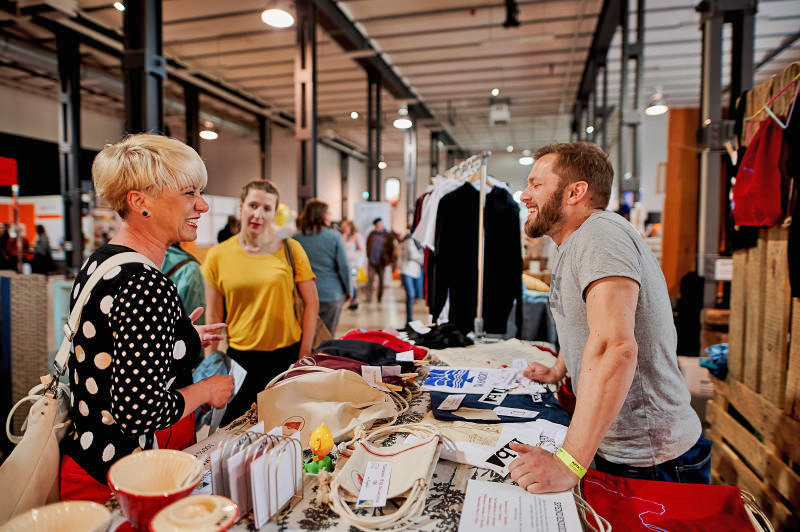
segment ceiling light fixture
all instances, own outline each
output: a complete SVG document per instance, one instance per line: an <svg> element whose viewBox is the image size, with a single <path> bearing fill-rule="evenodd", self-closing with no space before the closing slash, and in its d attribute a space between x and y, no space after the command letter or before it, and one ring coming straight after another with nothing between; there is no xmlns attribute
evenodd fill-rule
<svg viewBox="0 0 800 532"><path fill-rule="evenodd" d="M498 88L494 88L491 90L491 94L494 98L495 97L499 96L500 92L500 89Z"/></svg>
<svg viewBox="0 0 800 532"><path fill-rule="evenodd" d="M587 134L591 134L593 133L595 129L594 126L590 125L586 127L586 132Z"/></svg>
<svg viewBox="0 0 800 532"><path fill-rule="evenodd" d="M526 149L522 151L523 156L527 157L531 156L531 151L532 150Z"/></svg>
<svg viewBox="0 0 800 532"><path fill-rule="evenodd" d="M350 115L351 119L355 120L359 118L359 114L355 111L354 111L350 113Z"/></svg>
<svg viewBox="0 0 800 532"><path fill-rule="evenodd" d="M506 148L506 150L508 153L512 153L514 151L514 147L512 145L508 145Z"/></svg>
<svg viewBox="0 0 800 532"><path fill-rule="evenodd" d="M413 122L408 118L408 111L407 107L403 107L398 110L400 117L394 120L393 125L395 128L403 130L411 128L413 126Z"/></svg>
<svg viewBox="0 0 800 532"><path fill-rule="evenodd" d="M200 138L207 140L214 140L218 139L219 135L213 123L209 121L203 122L203 127L199 133Z"/></svg>
<svg viewBox="0 0 800 532"><path fill-rule="evenodd" d="M124 12L126 8L125 9L125 5L121 2L117 1L118 2L114 2L113 7L119 11L122 12Z"/></svg>
<svg viewBox="0 0 800 532"><path fill-rule="evenodd" d="M261 19L266 24L276 28L286 28L291 27L294 23L294 17L290 12L290 8L282 2L276 2L271 8L267 9L261 13Z"/></svg>
<svg viewBox="0 0 800 532"><path fill-rule="evenodd" d="M524 166L528 166L532 165L534 161L532 156L524 156L519 158L519 164Z"/></svg>
<svg viewBox="0 0 800 532"><path fill-rule="evenodd" d="M387 164L386 162L382 161L381 160L378 164L378 168L382 170L386 169L388 165Z"/></svg>
<svg viewBox="0 0 800 532"><path fill-rule="evenodd" d="M647 107L645 109L645 114L652 116L658 116L666 113L669 109L664 100L661 92L661 88L658 86L649 99Z"/></svg>

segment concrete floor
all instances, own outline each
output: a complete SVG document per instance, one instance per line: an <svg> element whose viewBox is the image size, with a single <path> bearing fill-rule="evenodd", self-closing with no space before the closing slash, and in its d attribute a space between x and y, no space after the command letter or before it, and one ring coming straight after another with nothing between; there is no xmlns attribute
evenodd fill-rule
<svg viewBox="0 0 800 532"><path fill-rule="evenodd" d="M379 330L388 326L398 329L405 328L405 293L399 281L394 281L385 288L382 302L378 303L374 300L370 303L366 303L363 297L359 297L359 308L355 310L342 309L339 324L333 337L340 337L353 328L374 329ZM426 324L428 319L428 309L423 300L416 300L412 316ZM362 287L359 287L359 294L363 294Z"/></svg>

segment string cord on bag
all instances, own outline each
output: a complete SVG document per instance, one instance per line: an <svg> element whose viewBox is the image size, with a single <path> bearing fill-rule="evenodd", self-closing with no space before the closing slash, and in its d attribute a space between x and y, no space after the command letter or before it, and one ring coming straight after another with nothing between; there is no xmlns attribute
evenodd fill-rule
<svg viewBox="0 0 800 532"><path fill-rule="evenodd" d="M348 503L348 498L341 493L338 475L324 475L319 478L319 493L323 502L327 502L340 517L349 524L361 530L369 532L378 530L382 532L393 532L406 529L411 523L421 515L424 509L427 495L428 483L426 479L420 477L414 481L405 500L396 511L390 514L375 516L361 516L352 511ZM440 435L438 431L434 426L422 423L388 427L376 430L360 438L361 442L376 442L383 436L388 436L395 433L405 433L420 440Z"/></svg>
<svg viewBox="0 0 800 532"><path fill-rule="evenodd" d="M580 482L573 490L573 497L579 512L579 514L584 525L597 532L612 532L612 525L604 518L597 513L583 496Z"/></svg>

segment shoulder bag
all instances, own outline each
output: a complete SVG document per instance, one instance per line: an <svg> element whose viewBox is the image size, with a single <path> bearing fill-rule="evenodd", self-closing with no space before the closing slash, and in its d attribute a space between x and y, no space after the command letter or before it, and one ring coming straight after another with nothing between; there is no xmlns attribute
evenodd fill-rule
<svg viewBox="0 0 800 532"><path fill-rule="evenodd" d="M107 272L126 263L140 262L158 269L149 259L139 253L127 252L112 256L96 268L82 289L74 305L64 329L65 336L56 355L51 374L42 378L43 383L50 379L49 385L41 384L31 389L29 395L17 402L9 413L6 422L6 432L10 441L17 445L0 468L0 483L5 493L0 499L0 524L16 515L36 507L58 500L58 483L60 459L59 444L69 425L69 387L58 380L66 371L73 338L78 328L82 311L94 288ZM23 427L23 435L12 434L10 428L15 410L25 403L33 403Z"/></svg>
<svg viewBox="0 0 800 532"><path fill-rule="evenodd" d="M372 387L359 375L352 371L343 369L335 370L319 366L297 366L276 376L257 397L258 421L264 421L264 427L283 426L300 432L300 440L306 449L311 432L323 422L329 428L336 444L350 439L359 428L370 429L379 420L389 420L390 424L395 422L400 410L408 407L393 395ZM290 372L298 376L278 381Z"/></svg>
<svg viewBox="0 0 800 532"><path fill-rule="evenodd" d="M294 310L296 318L302 329L303 323L303 316L305 308L305 303L297 287L297 283L294 281L296 273L294 259L288 243L285 239L283 245L287 260L292 270L292 274L294 305ZM333 339L332 335L318 315L316 318L316 326L311 348L314 349L322 343L329 340Z"/></svg>

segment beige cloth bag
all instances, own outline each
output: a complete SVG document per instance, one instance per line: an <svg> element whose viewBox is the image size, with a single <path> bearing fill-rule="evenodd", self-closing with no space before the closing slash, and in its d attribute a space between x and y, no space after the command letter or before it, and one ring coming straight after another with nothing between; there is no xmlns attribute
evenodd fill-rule
<svg viewBox="0 0 800 532"><path fill-rule="evenodd" d="M323 422L329 428L336 443L350 439L358 427L369 429L378 420L389 419L392 424L399 414L395 402L390 395L371 387L360 375L348 370L337 370L316 366L302 366L293 368L275 377L257 397L258 420L263 421L267 430L277 426L299 431L301 444L307 449L311 432ZM278 382L289 371L293 372L302 371L307 373Z"/></svg>
<svg viewBox="0 0 800 532"><path fill-rule="evenodd" d="M3 488L3 493L0 497L0 523L4 523L14 516L36 507L58 500L58 487L60 458L59 443L63 437L69 423L69 387L59 383L59 379L66 371L74 332L78 330L82 311L94 288L105 274L114 268L130 262L140 262L159 269L143 255L133 252L126 252L112 256L97 267L81 290L64 327L65 336L54 360L54 369L48 386L39 385L30 390L29 395L17 402L9 413L6 422L6 432L10 441L17 445L0 468L0 484ZM12 434L10 425L17 408L29 402L33 403L23 426L24 434L20 436Z"/></svg>
<svg viewBox="0 0 800 532"><path fill-rule="evenodd" d="M440 455L440 436L437 428L427 424L410 424L382 428L355 442L352 455L334 475L327 494L325 487L328 477L321 477L323 497L327 498L333 510L346 522L363 530L403 530L421 515L425 505L429 484ZM387 500L401 497L406 498L396 511L388 514L381 512L374 516L357 515L348 504L357 500L363 478L369 462L391 462L392 466L387 496ZM413 436L393 445L385 447L373 443L389 436L403 433Z"/></svg>

